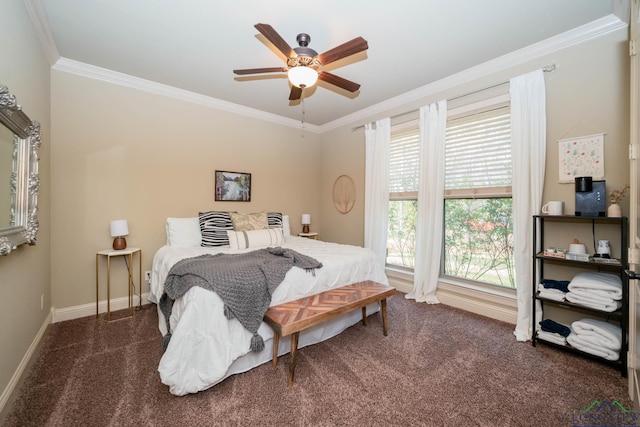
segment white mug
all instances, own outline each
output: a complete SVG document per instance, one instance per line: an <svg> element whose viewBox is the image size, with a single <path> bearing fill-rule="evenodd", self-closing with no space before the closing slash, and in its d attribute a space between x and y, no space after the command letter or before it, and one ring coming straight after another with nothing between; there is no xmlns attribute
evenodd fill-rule
<svg viewBox="0 0 640 427"><path fill-rule="evenodd" d="M564 202L562 201L550 201L542 207L542 213L550 215L563 215L563 208Z"/></svg>

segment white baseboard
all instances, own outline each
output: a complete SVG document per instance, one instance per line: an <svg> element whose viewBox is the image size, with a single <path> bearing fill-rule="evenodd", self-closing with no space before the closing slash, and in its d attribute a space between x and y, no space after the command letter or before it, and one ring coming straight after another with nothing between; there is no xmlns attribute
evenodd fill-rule
<svg viewBox="0 0 640 427"><path fill-rule="evenodd" d="M441 303L498 320L513 324L515 325L517 320L517 310L516 303L513 299L447 283L440 282L437 289L436 296ZM408 293L413 290L413 283L395 274L391 274L387 273L391 285L401 292Z"/></svg>
<svg viewBox="0 0 640 427"><path fill-rule="evenodd" d="M515 325L517 321L517 308L515 300L497 295L489 294L476 290L461 287L445 283L440 283L436 295L442 303L494 319L506 322Z"/></svg>
<svg viewBox="0 0 640 427"><path fill-rule="evenodd" d="M640 384L638 376L638 372L634 369L630 371L630 384L629 388L632 389L630 393L631 394L631 398L633 402L633 408L636 412L640 411Z"/></svg>
<svg viewBox="0 0 640 427"><path fill-rule="evenodd" d="M30 346L21 361L5 389L0 396L0 422L3 418L3 410L10 399L20 381L25 370L28 366L49 324L88 316L95 315L96 311L96 303L90 303L77 306L58 309L51 307L48 315ZM111 300L111 311L126 309L128 306L128 296ZM99 313L105 313L107 310L107 300L98 302L98 307ZM147 298L148 292L142 295L142 304L150 304ZM136 295L133 299L134 307L139 305L141 299Z"/></svg>
<svg viewBox="0 0 640 427"><path fill-rule="evenodd" d="M97 314L96 313L96 303L90 303L77 306L55 309L52 321L53 323L85 317ZM110 308L112 312L115 311L128 308L128 297L124 297L111 299ZM98 312L103 313L107 312L107 301L103 300L98 303ZM142 293L142 304L150 304L148 297L149 293ZM133 303L134 307L138 306L140 302L140 298L136 294L133 298Z"/></svg>
<svg viewBox="0 0 640 427"><path fill-rule="evenodd" d="M516 324L517 312L512 300L505 298L447 284L440 283L436 295L441 303L509 323ZM94 315L97 306L93 303L58 309L52 307L49 314L5 389L0 397L0 414L2 412L39 344L49 324ZM399 291L405 293L411 292L413 287L412 283L397 278L390 275L390 284ZM128 308L128 296L111 300L111 310L114 311ZM107 303L105 299L97 304L99 313L107 312ZM142 304L150 304L147 298L149 293L144 293L142 297ZM137 295L133 298L134 306L139 305L140 299Z"/></svg>
<svg viewBox="0 0 640 427"><path fill-rule="evenodd" d="M45 319L41 327L28 349L10 380L7 386L0 396L0 414L2 414L5 407L10 400L19 383L24 372L31 362L31 359L39 345L41 340L44 335L49 324L52 323L53 313L53 309L50 309L49 313ZM4 417L0 415L0 424Z"/></svg>

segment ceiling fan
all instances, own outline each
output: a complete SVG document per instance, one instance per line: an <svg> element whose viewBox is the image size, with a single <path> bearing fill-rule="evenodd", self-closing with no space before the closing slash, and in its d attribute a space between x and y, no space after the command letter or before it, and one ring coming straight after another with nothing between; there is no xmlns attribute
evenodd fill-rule
<svg viewBox="0 0 640 427"><path fill-rule="evenodd" d="M233 70L235 74L241 75L277 72L287 72L289 80L292 84L289 100L299 100L302 94L302 90L306 87L311 87L319 79L351 92L355 92L360 88L359 84L322 70L321 68L331 63L368 49L367 41L361 36L320 54L308 47L311 39L309 35L304 33L298 34L296 38L299 46L293 49L270 25L260 23L255 25L256 29L280 51L287 59L287 67L260 68Z"/></svg>

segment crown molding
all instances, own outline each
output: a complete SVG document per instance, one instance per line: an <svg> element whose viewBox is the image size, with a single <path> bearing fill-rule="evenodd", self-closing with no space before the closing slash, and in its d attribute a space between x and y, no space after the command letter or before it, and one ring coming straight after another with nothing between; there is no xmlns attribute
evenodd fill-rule
<svg viewBox="0 0 640 427"><path fill-rule="evenodd" d="M50 66L54 65L60 57L41 2L40 0L23 0L23 2L32 22L36 33L46 58Z"/></svg>
<svg viewBox="0 0 640 427"><path fill-rule="evenodd" d="M386 112L451 88L456 87L532 60L590 40L598 38L627 27L628 25L612 14L547 39L446 77L442 79L361 110L320 126L320 134L347 125L360 124L368 118L379 116Z"/></svg>
<svg viewBox="0 0 640 427"><path fill-rule="evenodd" d="M52 69L141 90L209 107L282 125L315 133L320 133L319 126L307 123L302 124L296 120L203 95L121 73L66 58L60 56L55 43L41 0L22 0L30 17L44 53Z"/></svg>
<svg viewBox="0 0 640 427"><path fill-rule="evenodd" d="M302 126L300 121L222 100L171 86L140 78L66 58L60 57L52 69L122 86L128 87L208 107L286 126L316 133L320 133L318 126L306 123Z"/></svg>
<svg viewBox="0 0 640 427"><path fill-rule="evenodd" d="M614 0L613 9L616 16L622 21L629 24L631 12L631 7L630 0Z"/></svg>
<svg viewBox="0 0 640 427"><path fill-rule="evenodd" d="M58 52L40 0L23 0L39 38L44 52L53 69L107 82L137 89L201 105L294 128L319 134L347 125L360 124L366 120L448 89L456 87L532 60L612 33L628 26L618 15L628 0L616 0L617 12L563 33L446 77L437 81L389 99L322 125L302 124L296 120L177 88L61 57Z"/></svg>

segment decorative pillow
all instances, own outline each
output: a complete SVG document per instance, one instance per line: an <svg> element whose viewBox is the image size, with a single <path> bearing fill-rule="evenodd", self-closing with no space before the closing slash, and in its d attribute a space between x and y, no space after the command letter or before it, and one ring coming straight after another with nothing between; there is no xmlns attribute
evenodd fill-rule
<svg viewBox="0 0 640 427"><path fill-rule="evenodd" d="M192 218L167 218L166 223L167 241L167 245L187 247L197 247L201 245L202 236L199 224L199 220L196 216Z"/></svg>
<svg viewBox="0 0 640 427"><path fill-rule="evenodd" d="M211 211L207 212L199 212L199 223L201 234L201 246L205 247L214 246L223 246L229 244L227 233L228 230L233 230L233 225L229 212L219 211Z"/></svg>
<svg viewBox="0 0 640 427"><path fill-rule="evenodd" d="M262 211L262 212L246 214L242 213L230 213L231 219L233 224L233 228L235 231L239 231L260 230L269 228L267 213L266 211Z"/></svg>
<svg viewBox="0 0 640 427"><path fill-rule="evenodd" d="M268 224L269 228L282 228L283 226L283 218L281 213L277 212L268 212L267 215Z"/></svg>
<svg viewBox="0 0 640 427"><path fill-rule="evenodd" d="M287 215L283 215L283 233L285 238L291 236L290 231L290 225L289 216Z"/></svg>
<svg viewBox="0 0 640 427"><path fill-rule="evenodd" d="M278 228L272 229L251 230L243 231L227 231L229 242L231 249L241 249L262 247L279 246L284 243L284 239L282 230Z"/></svg>

